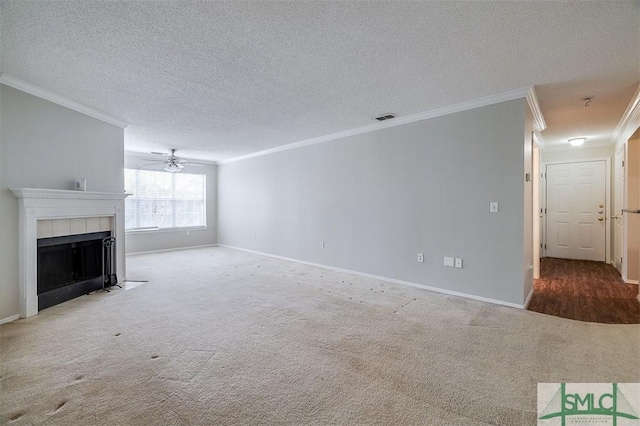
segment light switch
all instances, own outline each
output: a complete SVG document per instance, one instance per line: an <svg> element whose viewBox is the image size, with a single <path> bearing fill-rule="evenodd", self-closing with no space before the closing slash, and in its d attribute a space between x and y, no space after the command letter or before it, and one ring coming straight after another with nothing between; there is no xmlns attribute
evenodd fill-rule
<svg viewBox="0 0 640 426"><path fill-rule="evenodd" d="M449 267L454 267L454 258L452 257L444 257L444 266Z"/></svg>
<svg viewBox="0 0 640 426"><path fill-rule="evenodd" d="M499 203L497 202L490 202L490 210L488 210L492 213L497 213L499 210Z"/></svg>

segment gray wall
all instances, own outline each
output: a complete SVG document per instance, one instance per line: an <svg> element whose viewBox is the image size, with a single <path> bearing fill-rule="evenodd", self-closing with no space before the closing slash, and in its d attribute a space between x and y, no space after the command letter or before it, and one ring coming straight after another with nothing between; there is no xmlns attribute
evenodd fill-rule
<svg viewBox="0 0 640 426"><path fill-rule="evenodd" d="M88 191L120 192L124 190L123 174L124 162L124 134L122 129L4 85L0 86L0 236L0 320L19 313L18 294L18 200L8 189L20 187L56 189L72 189L76 179L87 178Z"/></svg>
<svg viewBox="0 0 640 426"><path fill-rule="evenodd" d="M206 174L206 215L207 229L155 231L146 231L130 232L126 234L126 250L127 254L135 253L215 244L217 240L217 208L216 204L217 178L217 166L212 165L203 167L193 166L187 166L185 173ZM162 170L162 167L143 166L158 159L156 158L151 160L132 155L125 155L125 164L126 168L139 168L153 170Z"/></svg>
<svg viewBox="0 0 640 426"><path fill-rule="evenodd" d="M525 117L526 100L520 99L503 103L241 161L220 165L218 172L218 243L368 273L517 304L523 304L527 277L522 265L529 263L524 251L525 201L523 190ZM444 268L444 255L464 258L464 269ZM489 214L489 201L500 201L500 213ZM416 262L417 253L425 253L425 263Z"/></svg>

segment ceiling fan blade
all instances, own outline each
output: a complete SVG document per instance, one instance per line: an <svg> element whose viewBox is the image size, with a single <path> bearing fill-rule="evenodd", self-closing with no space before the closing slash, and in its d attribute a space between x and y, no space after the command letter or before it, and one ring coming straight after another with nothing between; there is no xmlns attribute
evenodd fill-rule
<svg viewBox="0 0 640 426"><path fill-rule="evenodd" d="M145 164L142 166L146 166L159 165L167 164L167 163L163 161L161 162L156 162Z"/></svg>
<svg viewBox="0 0 640 426"><path fill-rule="evenodd" d="M178 163L185 165L194 166L207 166L207 164L195 162L193 162L189 160L178 160Z"/></svg>
<svg viewBox="0 0 640 426"><path fill-rule="evenodd" d="M170 154L165 152L164 153L162 152L151 152L151 154L165 156L170 156Z"/></svg>

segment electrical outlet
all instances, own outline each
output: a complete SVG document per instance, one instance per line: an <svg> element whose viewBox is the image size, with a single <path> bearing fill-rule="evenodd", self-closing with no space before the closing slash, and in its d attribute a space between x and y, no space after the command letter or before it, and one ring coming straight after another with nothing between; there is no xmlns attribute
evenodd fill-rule
<svg viewBox="0 0 640 426"><path fill-rule="evenodd" d="M462 268L463 266L463 260L460 258L455 258L455 268Z"/></svg>
<svg viewBox="0 0 640 426"><path fill-rule="evenodd" d="M424 263L424 255L422 253L418 253L417 257L417 261L420 263Z"/></svg>
<svg viewBox="0 0 640 426"><path fill-rule="evenodd" d="M444 266L449 267L454 267L454 258L452 257L444 257Z"/></svg>
<svg viewBox="0 0 640 426"><path fill-rule="evenodd" d="M497 202L490 202L490 210L488 210L492 213L497 213L499 210L499 203Z"/></svg>

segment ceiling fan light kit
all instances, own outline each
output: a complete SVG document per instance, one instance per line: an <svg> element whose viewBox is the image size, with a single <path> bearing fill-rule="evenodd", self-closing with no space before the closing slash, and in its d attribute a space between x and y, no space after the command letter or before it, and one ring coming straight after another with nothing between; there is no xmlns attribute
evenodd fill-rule
<svg viewBox="0 0 640 426"><path fill-rule="evenodd" d="M184 167L184 165L179 163L177 161L175 162L171 162L163 169L169 172L174 173L181 171Z"/></svg>

